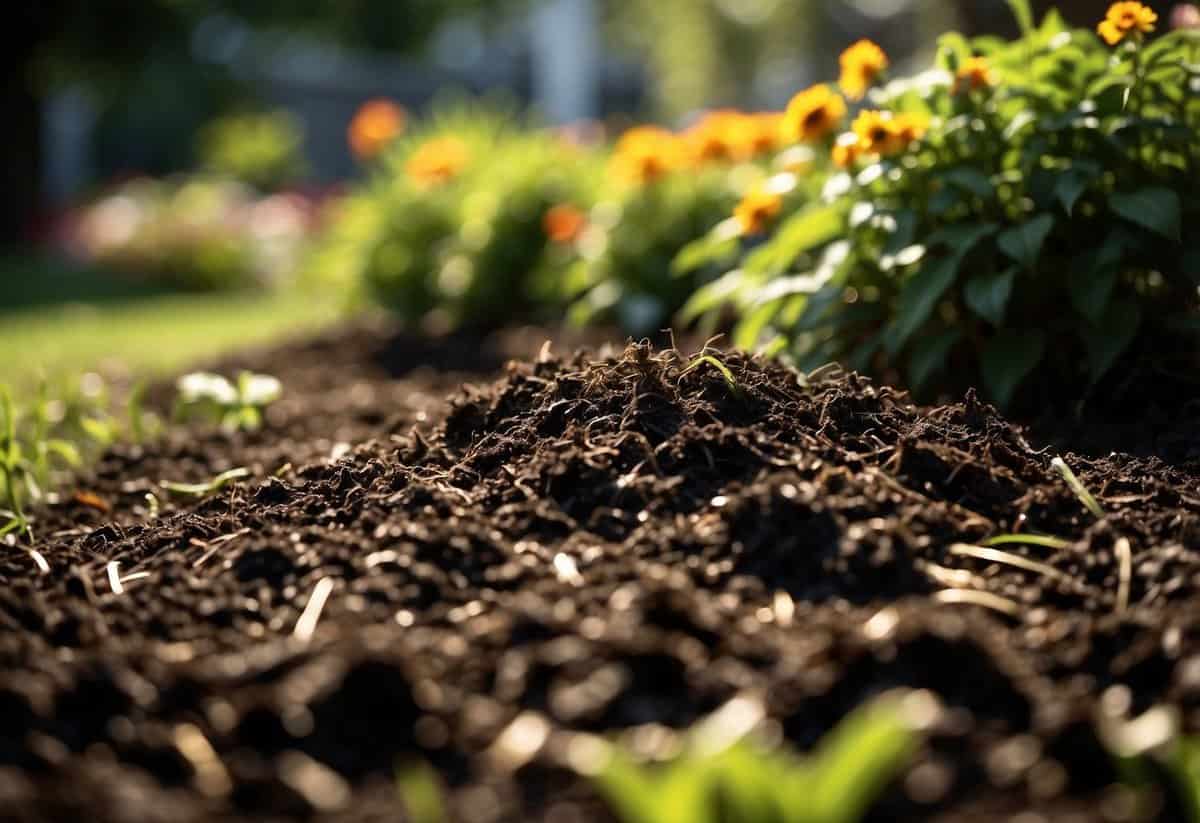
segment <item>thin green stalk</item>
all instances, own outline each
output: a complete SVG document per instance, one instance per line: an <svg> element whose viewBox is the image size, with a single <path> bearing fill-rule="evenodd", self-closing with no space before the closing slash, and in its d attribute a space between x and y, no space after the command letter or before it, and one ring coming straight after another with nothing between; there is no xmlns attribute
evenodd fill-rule
<svg viewBox="0 0 1200 823"><path fill-rule="evenodd" d="M1069 487L1088 510L1100 520L1105 516L1105 512L1096 499L1087 489L1061 457L1055 457L1051 464L1060 474Z"/></svg>

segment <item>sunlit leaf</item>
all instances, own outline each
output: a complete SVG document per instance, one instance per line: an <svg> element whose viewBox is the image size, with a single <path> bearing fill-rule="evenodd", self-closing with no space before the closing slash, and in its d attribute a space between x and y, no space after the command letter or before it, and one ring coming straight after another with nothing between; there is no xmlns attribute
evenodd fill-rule
<svg viewBox="0 0 1200 823"><path fill-rule="evenodd" d="M1110 205L1115 213L1127 220L1171 240L1178 241L1181 233L1181 220L1182 208L1179 196L1175 191L1162 187L1147 187L1133 192L1112 194L1109 199Z"/></svg>

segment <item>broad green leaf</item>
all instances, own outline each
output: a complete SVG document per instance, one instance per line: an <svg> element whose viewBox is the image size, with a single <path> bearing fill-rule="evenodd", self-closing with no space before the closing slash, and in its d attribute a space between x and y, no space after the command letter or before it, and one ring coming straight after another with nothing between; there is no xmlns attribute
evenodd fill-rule
<svg viewBox="0 0 1200 823"><path fill-rule="evenodd" d="M1164 187L1147 187L1133 192L1112 194L1109 199L1110 206L1117 215L1133 223L1169 239L1176 241L1180 240L1182 207L1179 196L1175 191Z"/></svg>
<svg viewBox="0 0 1200 823"><path fill-rule="evenodd" d="M682 276L707 266L726 262L735 255L739 246L737 237L718 226L702 237L687 244L677 254L671 264L671 273L675 276Z"/></svg>
<svg viewBox="0 0 1200 823"><path fill-rule="evenodd" d="M680 324L687 325L699 317L716 310L728 302L734 300L743 288L754 283L741 269L729 272L716 280L702 286L696 290L680 310L678 317Z"/></svg>
<svg viewBox="0 0 1200 823"><path fill-rule="evenodd" d="M995 326L1003 325L1005 312L1018 269L1013 267L1002 272L976 275L968 280L964 287L964 300L974 312Z"/></svg>
<svg viewBox="0 0 1200 823"><path fill-rule="evenodd" d="M1071 215L1075 204L1086 190L1092 179L1091 175L1080 169L1072 168L1059 175L1054 186L1054 193L1068 215Z"/></svg>
<svg viewBox="0 0 1200 823"><path fill-rule="evenodd" d="M940 176L947 182L960 189L975 195L985 200L991 200L997 193L989 177L978 169L968 166L960 166L948 170Z"/></svg>
<svg viewBox="0 0 1200 823"><path fill-rule="evenodd" d="M1009 6L1019 26L1021 32L1023 36L1028 36L1033 33L1035 27L1033 11L1029 0L1007 0Z"/></svg>
<svg viewBox="0 0 1200 823"><path fill-rule="evenodd" d="M895 355L902 349L912 335L930 316L939 301L955 279L963 256L954 254L927 262L904 286L897 303L896 315L890 327L885 346L889 354Z"/></svg>
<svg viewBox="0 0 1200 823"><path fill-rule="evenodd" d="M1111 265L1094 268L1080 265L1072 268L1068 282L1070 298L1074 306L1080 313L1093 322L1099 322L1106 310L1117 279L1118 269Z"/></svg>
<svg viewBox="0 0 1200 823"><path fill-rule="evenodd" d="M838 203L833 205L812 207L785 221L770 241L750 254L746 259L745 268L757 272L776 273L786 270L803 253L811 250L833 239L841 233L844 227L843 208Z"/></svg>
<svg viewBox="0 0 1200 823"><path fill-rule="evenodd" d="M1031 373L1041 360L1045 347L1045 333L1035 329L1002 329L986 343L981 353L980 364L985 385L999 406L1004 407L1009 405L1020 382Z"/></svg>
<svg viewBox="0 0 1200 823"><path fill-rule="evenodd" d="M915 391L920 392L932 377L944 368L947 356L952 347L962 338L961 329L950 329L939 334L922 336L914 343L909 361L909 378Z"/></svg>
<svg viewBox="0 0 1200 823"><path fill-rule="evenodd" d="M899 707L884 700L854 712L823 740L811 758L807 815L793 818L818 823L842 823L860 820L882 789L895 778L897 771L904 767L914 752L916 740Z"/></svg>
<svg viewBox="0 0 1200 823"><path fill-rule="evenodd" d="M931 248L940 247L948 248L952 254L961 257L966 255L979 242L996 231L996 226L989 223L961 223L943 227L930 235L926 241L926 245Z"/></svg>
<svg viewBox="0 0 1200 823"><path fill-rule="evenodd" d="M752 350L757 343L763 331L775 316L781 306L780 301L773 301L757 307L747 315L740 319L735 328L732 341L735 347L745 350Z"/></svg>
<svg viewBox="0 0 1200 823"><path fill-rule="evenodd" d="M1099 323L1094 326L1081 331L1087 351L1092 379L1096 381L1105 375L1134 340L1140 327L1142 318L1141 311L1137 304L1131 301L1121 301L1111 304Z"/></svg>
<svg viewBox="0 0 1200 823"><path fill-rule="evenodd" d="M997 235L996 242L1002 252L1028 270L1034 269L1043 245L1054 225L1055 219L1051 214L1039 214L1010 229L1004 231Z"/></svg>

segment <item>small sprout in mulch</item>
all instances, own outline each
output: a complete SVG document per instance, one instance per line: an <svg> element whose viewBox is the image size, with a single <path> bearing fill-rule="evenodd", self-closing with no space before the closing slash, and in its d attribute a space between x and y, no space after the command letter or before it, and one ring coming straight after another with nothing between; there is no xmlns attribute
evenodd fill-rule
<svg viewBox="0 0 1200 823"><path fill-rule="evenodd" d="M703 365L709 365L717 370L734 396L740 398L742 397L742 391L729 367L716 356L702 352L694 357L680 373L681 377Z"/></svg>
<svg viewBox="0 0 1200 823"><path fill-rule="evenodd" d="M221 473L205 483L188 483L165 481L161 481L160 486L170 492L198 497L203 497L221 490L231 482L250 476L250 470L244 467L237 467ZM153 508L157 508L156 504Z"/></svg>
<svg viewBox="0 0 1200 823"><path fill-rule="evenodd" d="M1010 544L1027 545L1034 545L1059 550L1064 550L1071 547L1072 541L1047 535L1014 533L996 536L983 541L983 545L990 547Z"/></svg>
<svg viewBox="0 0 1200 823"><path fill-rule="evenodd" d="M264 409L279 398L282 393L282 383L273 376L243 371L237 377L235 383L218 374L199 372L186 375L178 380L177 417L207 419L215 422L228 431L252 431L261 427Z"/></svg>
<svg viewBox="0 0 1200 823"><path fill-rule="evenodd" d="M1086 508L1098 519L1104 518L1105 512L1096 499L1086 488L1071 469L1061 457L1055 457L1051 464L1060 474L1068 486Z"/></svg>

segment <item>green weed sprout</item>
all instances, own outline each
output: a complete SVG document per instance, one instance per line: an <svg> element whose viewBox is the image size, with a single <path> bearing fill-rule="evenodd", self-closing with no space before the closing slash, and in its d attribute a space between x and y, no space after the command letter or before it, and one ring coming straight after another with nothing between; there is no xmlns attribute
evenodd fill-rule
<svg viewBox="0 0 1200 823"><path fill-rule="evenodd" d="M1068 486L1086 508L1097 518L1102 519L1105 515L1104 511L1095 497L1091 494L1061 457L1055 457L1052 461L1051 465L1063 478Z"/></svg>
<svg viewBox="0 0 1200 823"><path fill-rule="evenodd" d="M181 416L197 416L217 421L226 431L255 430L261 426L263 409L278 399L282 392L282 386L279 380L271 376L242 371L234 383L220 375L202 372L191 373L180 378L177 384L178 397L177 414Z"/></svg>
<svg viewBox="0 0 1200 823"><path fill-rule="evenodd" d="M187 483L164 481L159 484L166 490L178 494L202 497L219 491L231 482L248 477L251 471L244 467L237 467L218 474L209 481L201 483ZM156 504L151 504L153 510L157 509Z"/></svg>
<svg viewBox="0 0 1200 823"><path fill-rule="evenodd" d="M724 362L714 355L702 353L695 356L685 368L681 371L680 376L692 371L702 365L706 364L717 370L726 383L731 393L736 397L740 398L743 394L732 372Z"/></svg>
<svg viewBox="0 0 1200 823"><path fill-rule="evenodd" d="M6 524L0 528L0 536L16 530L23 532L29 530L28 522L24 515L18 481L21 472L22 452L20 444L17 440L16 417L9 388L0 385L0 480L3 480L3 490L8 511L2 513L7 520Z"/></svg>
<svg viewBox="0 0 1200 823"><path fill-rule="evenodd" d="M599 743L593 763L576 764L592 774L598 788L623 823L719 823L723 821L754 821L758 823L851 823L862 818L876 797L909 760L917 744L917 731L937 708L926 692L888 694L849 715L808 757L764 747L750 736L762 717L762 707L750 698L737 698L692 730L680 754L664 764L645 765L623 749Z"/></svg>

